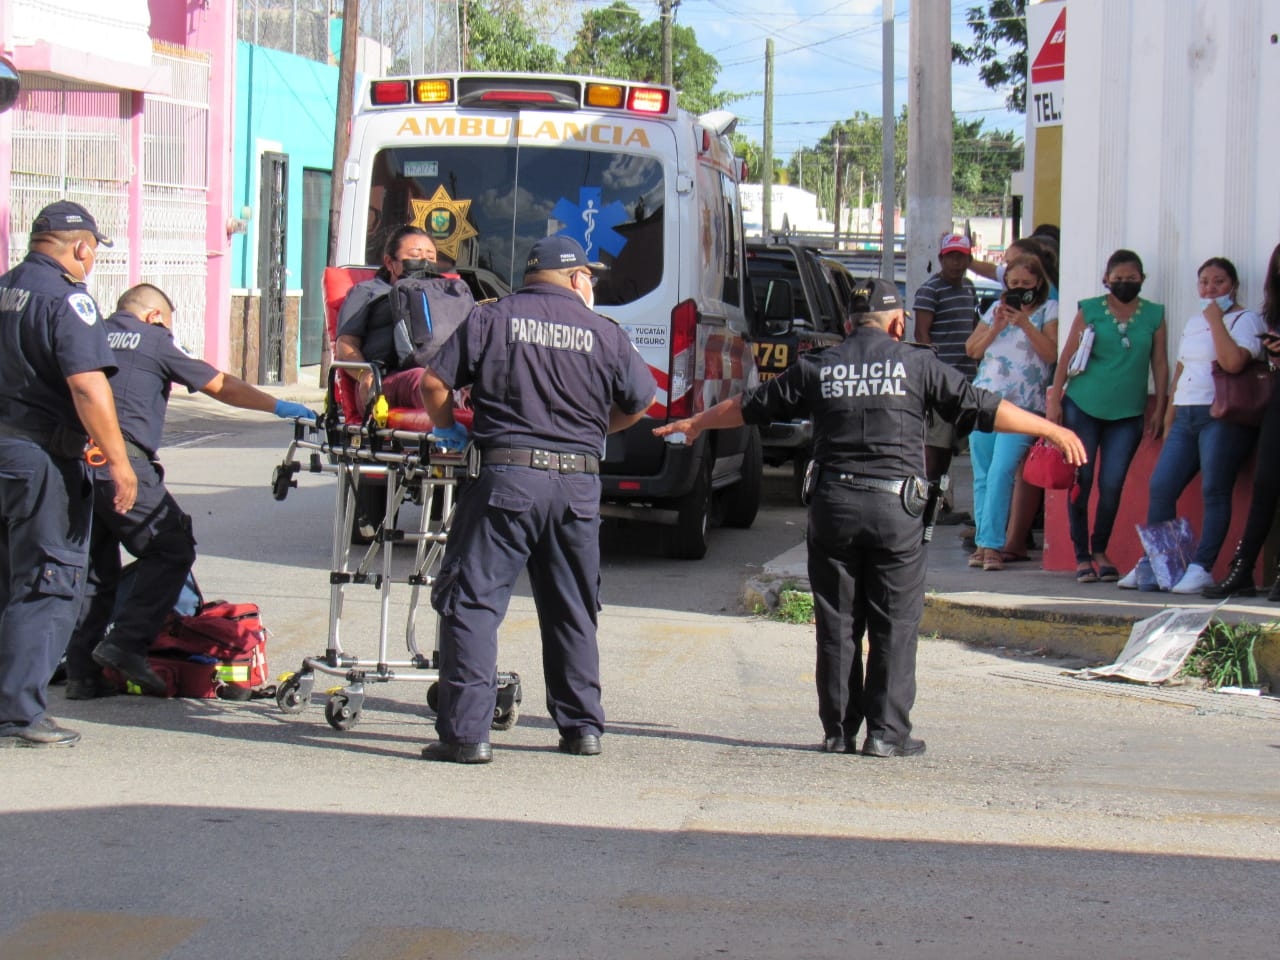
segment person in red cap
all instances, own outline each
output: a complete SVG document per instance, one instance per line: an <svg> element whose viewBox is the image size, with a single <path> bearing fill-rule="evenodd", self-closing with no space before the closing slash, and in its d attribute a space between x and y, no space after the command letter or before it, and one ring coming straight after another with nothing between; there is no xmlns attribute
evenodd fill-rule
<svg viewBox="0 0 1280 960"><path fill-rule="evenodd" d="M943 237L939 250L940 269L916 290L913 306L916 342L934 347L939 359L958 370L971 381L976 372L976 363L966 352L966 342L974 330L977 317L977 297L974 285L967 275L972 259L972 244L965 235L951 234ZM948 473L953 455L957 450L958 437L953 425L931 414L925 440L927 477L936 483ZM938 521L944 523L951 519L944 515Z"/></svg>
<svg viewBox="0 0 1280 960"><path fill-rule="evenodd" d="M43 208L32 223L27 258L0 278L0 516L0 740L0 746L69 746L81 739L78 732L62 727L46 713L48 683L68 643L83 595L93 504L93 489L85 453L90 435L106 458L117 513L128 513L136 499L137 479L130 465L107 377L117 371L101 314L85 283L95 261L98 247L112 244L83 205L61 200ZM121 664L126 673L139 665L132 661Z"/></svg>

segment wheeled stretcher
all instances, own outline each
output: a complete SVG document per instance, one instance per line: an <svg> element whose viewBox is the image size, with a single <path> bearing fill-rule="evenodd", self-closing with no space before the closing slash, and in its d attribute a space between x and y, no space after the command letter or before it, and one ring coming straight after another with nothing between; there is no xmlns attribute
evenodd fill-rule
<svg viewBox="0 0 1280 960"><path fill-rule="evenodd" d="M469 472L468 456L438 450L425 411L385 410L378 367L367 364L333 361L329 374L325 413L317 424L296 421L295 434L283 461L275 470L272 483L275 499L283 500L305 466L299 457L307 451L306 471L337 476L331 560L328 638L324 654L305 657L300 668L279 679L275 700L283 713L299 714L314 700L317 674L341 678L345 684L326 689L325 718L337 730L349 730L359 722L368 685L396 681L427 683L426 703L434 710L437 706L439 671L438 644L425 654L418 643L419 606L439 570L454 510L456 485ZM341 633L344 600L348 589L377 589L380 601L376 657L366 659L344 649ZM385 488L383 515L367 546L352 546L361 489L378 486ZM491 728L507 730L517 722L522 693L518 674L499 671L497 704ZM350 416L343 382L348 372L374 374L373 399L361 420ZM405 658L389 658L393 587L408 587L408 610L405 622ZM393 569L393 546L406 542L415 545L414 560L407 573ZM421 505L415 530L397 526L405 502Z"/></svg>

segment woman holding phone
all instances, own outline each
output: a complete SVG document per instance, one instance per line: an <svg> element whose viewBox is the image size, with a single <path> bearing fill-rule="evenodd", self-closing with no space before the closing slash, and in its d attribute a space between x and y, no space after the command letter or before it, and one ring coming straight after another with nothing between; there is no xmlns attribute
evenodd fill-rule
<svg viewBox="0 0 1280 960"><path fill-rule="evenodd" d="M1212 599L1221 599L1232 595L1255 596L1256 590L1253 579L1253 570L1262 547L1268 537L1280 495L1280 390L1274 389L1259 431L1259 455L1256 462L1251 503L1242 538L1233 557L1228 574L1224 580L1203 590L1203 596ZM1280 365L1280 244L1271 253L1264 284L1262 315L1266 328L1261 335L1262 344L1274 372ZM1268 595L1268 601L1280 603L1280 578L1276 579Z"/></svg>
<svg viewBox="0 0 1280 960"><path fill-rule="evenodd" d="M1051 367L1057 352L1057 300L1049 300L1050 282L1040 258L1021 254L1008 262L1004 275L1005 290L965 342L966 354L979 362L974 385L996 393L1023 409L1043 415ZM989 571L1003 570L1007 522L1018 467L1034 437L977 431L970 435L969 444L974 481L975 549L968 564Z"/></svg>

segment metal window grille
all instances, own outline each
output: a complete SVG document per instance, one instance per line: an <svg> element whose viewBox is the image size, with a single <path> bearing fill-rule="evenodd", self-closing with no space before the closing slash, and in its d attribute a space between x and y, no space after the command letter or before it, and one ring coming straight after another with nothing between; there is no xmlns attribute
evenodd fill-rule
<svg viewBox="0 0 1280 960"><path fill-rule="evenodd" d="M198 357L204 350L207 259L208 157L210 100L209 54L156 43L152 62L168 68L172 80L169 94L147 94L143 101L142 214L141 280L160 286L175 304L174 337Z"/></svg>

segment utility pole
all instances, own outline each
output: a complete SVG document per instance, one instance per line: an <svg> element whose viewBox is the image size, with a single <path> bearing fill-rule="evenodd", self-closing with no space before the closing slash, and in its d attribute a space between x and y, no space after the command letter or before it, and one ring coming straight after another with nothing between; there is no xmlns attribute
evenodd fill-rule
<svg viewBox="0 0 1280 960"><path fill-rule="evenodd" d="M952 131L950 5L942 3L912 3L910 7L910 39L909 62L907 202L907 285L909 296L937 268L939 240L952 231ZM886 179L884 192L886 209L891 202L892 179Z"/></svg>
<svg viewBox="0 0 1280 960"><path fill-rule="evenodd" d="M762 238L768 240L771 236L772 191L774 170L773 166L773 111L772 107L774 47L773 41L770 37L766 42L765 65L764 107L763 160L761 167L762 197Z"/></svg>
<svg viewBox="0 0 1280 960"><path fill-rule="evenodd" d="M882 191L881 216L881 277L896 282L896 262L894 246L895 208L895 141L896 121L894 107L894 12L892 2L885 2L883 7L882 50L882 182L889 187Z"/></svg>
<svg viewBox="0 0 1280 960"><path fill-rule="evenodd" d="M841 156L844 134L844 130L838 130L835 143L834 178L834 225L833 242L835 247L839 248L841 232L841 217L843 177L841 173Z"/></svg>
<svg viewBox="0 0 1280 960"><path fill-rule="evenodd" d="M331 177L331 194L329 215L328 262L332 267L338 265L338 238L346 162L349 149L349 120L352 116L360 0L343 0L343 17L339 64L339 79L334 131L334 147ZM322 351L320 381L322 386L326 383L331 359L328 337L322 337Z"/></svg>
<svg viewBox="0 0 1280 960"><path fill-rule="evenodd" d="M660 21L662 56L662 83L669 86L673 84L672 45L673 23L673 10L680 0L659 0L660 6Z"/></svg>

